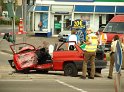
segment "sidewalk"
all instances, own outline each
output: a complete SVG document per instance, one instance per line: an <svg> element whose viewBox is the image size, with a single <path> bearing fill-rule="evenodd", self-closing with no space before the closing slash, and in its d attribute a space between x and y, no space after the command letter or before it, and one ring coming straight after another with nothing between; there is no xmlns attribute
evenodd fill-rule
<svg viewBox="0 0 124 92"><path fill-rule="evenodd" d="M48 37L50 38L46 37L40 37L34 36L36 35L32 32L28 32L30 33L26 34L26 37L25 34L23 35L24 34L20 35L16 35L16 43L22 43L26 41L26 43L28 43L34 45L37 49L37 47L42 46L42 42L45 41L50 42L48 43L53 45L58 42L58 38L56 37ZM11 43L6 41L7 40L2 40L0 43L0 51L7 53L12 54L12 52L9 46L13 43ZM1 38L0 41L2 38L1 36Z"/></svg>
<svg viewBox="0 0 124 92"><path fill-rule="evenodd" d="M3 65L5 66L0 65L0 79L9 79L7 78L12 79L31 79L29 78L38 79L42 79L47 77L50 78L58 78L57 74L61 74L60 75L62 74L61 78L62 77L64 77L63 74L63 71L49 71L49 73L47 74L43 74L35 72L33 72L28 74L18 73L14 73L14 69L11 68L10 65ZM101 77L99 75L99 78L104 78L107 79L109 69L108 71L108 68L104 69L103 68L101 75ZM124 70L121 70L121 79L124 79ZM117 73L116 74L115 70L114 68L113 76L113 80L114 80ZM81 72L77 73L80 75L83 73ZM98 77L97 75L96 79Z"/></svg>

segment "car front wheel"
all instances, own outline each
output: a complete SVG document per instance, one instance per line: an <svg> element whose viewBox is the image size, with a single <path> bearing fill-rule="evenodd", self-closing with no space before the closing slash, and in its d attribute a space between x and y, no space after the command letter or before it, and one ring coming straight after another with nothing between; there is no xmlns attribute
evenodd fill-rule
<svg viewBox="0 0 124 92"><path fill-rule="evenodd" d="M73 63L68 63L64 65L64 75L66 76L70 76L74 77L77 76L78 72L77 68L76 67Z"/></svg>
<svg viewBox="0 0 124 92"><path fill-rule="evenodd" d="M96 73L100 73L101 75L101 72L102 68L96 68Z"/></svg>

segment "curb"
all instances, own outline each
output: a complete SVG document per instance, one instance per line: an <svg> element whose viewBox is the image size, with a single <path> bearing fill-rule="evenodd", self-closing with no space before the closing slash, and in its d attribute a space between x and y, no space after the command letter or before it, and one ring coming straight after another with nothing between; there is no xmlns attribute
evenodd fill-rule
<svg viewBox="0 0 124 92"><path fill-rule="evenodd" d="M1 50L1 52L9 54L13 54L12 51L6 50Z"/></svg>

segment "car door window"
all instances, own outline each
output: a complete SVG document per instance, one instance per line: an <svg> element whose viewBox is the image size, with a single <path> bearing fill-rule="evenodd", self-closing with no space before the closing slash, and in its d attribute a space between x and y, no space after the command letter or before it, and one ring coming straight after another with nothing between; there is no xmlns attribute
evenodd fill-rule
<svg viewBox="0 0 124 92"><path fill-rule="evenodd" d="M65 44L61 45L62 46L58 48L58 50L65 51L73 51L77 50L75 46L76 45L69 45L69 43L63 43Z"/></svg>

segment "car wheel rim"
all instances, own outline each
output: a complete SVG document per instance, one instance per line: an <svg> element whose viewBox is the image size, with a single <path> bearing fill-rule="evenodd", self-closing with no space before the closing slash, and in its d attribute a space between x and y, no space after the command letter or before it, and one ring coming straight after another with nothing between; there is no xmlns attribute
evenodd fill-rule
<svg viewBox="0 0 124 92"><path fill-rule="evenodd" d="M70 67L67 68L68 75L71 75L72 73L72 68Z"/></svg>

